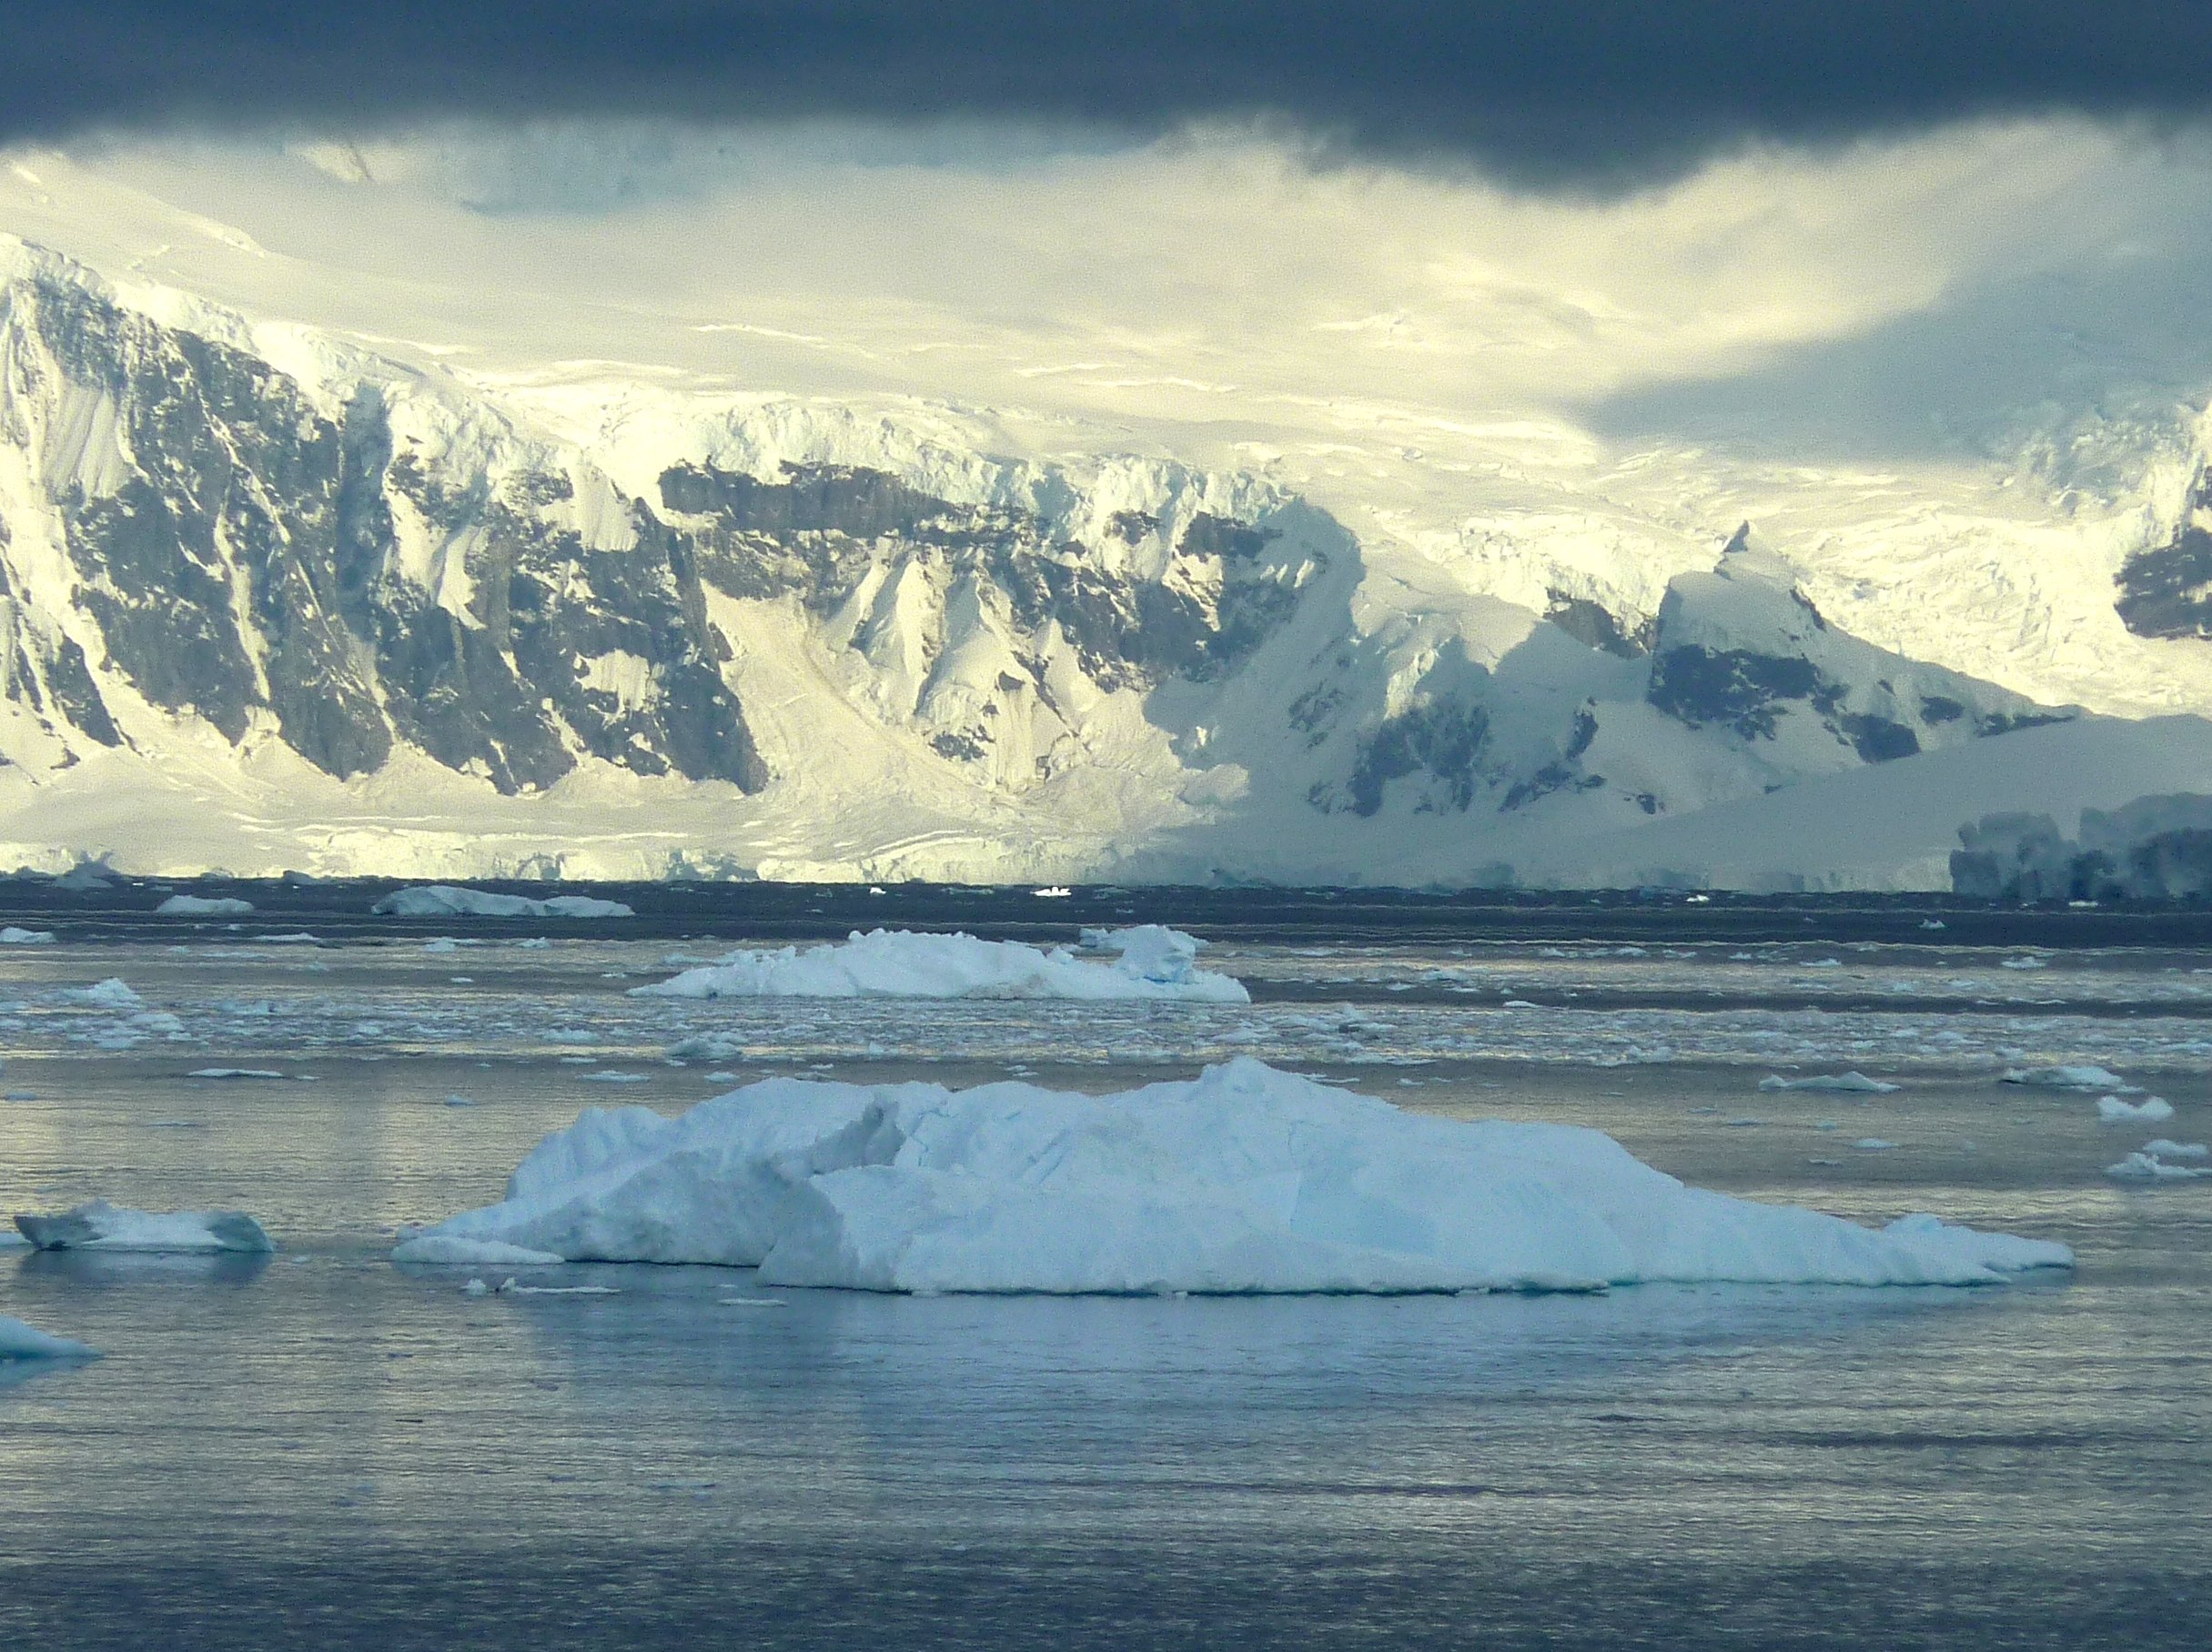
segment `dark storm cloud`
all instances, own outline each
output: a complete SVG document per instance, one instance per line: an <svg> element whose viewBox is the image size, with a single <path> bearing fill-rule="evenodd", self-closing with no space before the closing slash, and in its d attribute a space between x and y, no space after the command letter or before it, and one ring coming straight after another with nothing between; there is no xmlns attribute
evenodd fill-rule
<svg viewBox="0 0 2212 1652"><path fill-rule="evenodd" d="M1745 139L1815 144L1984 115L2063 112L2165 121L2195 118L2212 106L2212 6L2202 0L1947 0L1795 4L1791 0L0 0L0 141L102 129L279 125L371 128L429 117L617 115L739 120L807 116L1067 119L1147 133L1204 117L1279 119L1353 151L1468 161L1521 182L1608 184L1659 176Z"/></svg>

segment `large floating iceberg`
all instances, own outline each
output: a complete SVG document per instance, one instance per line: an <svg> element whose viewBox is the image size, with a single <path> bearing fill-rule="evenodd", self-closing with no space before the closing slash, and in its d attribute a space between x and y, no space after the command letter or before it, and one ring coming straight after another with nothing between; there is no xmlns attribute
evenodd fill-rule
<svg viewBox="0 0 2212 1652"><path fill-rule="evenodd" d="M404 888L379 899L371 908L372 915L415 917L479 916L489 917L627 918L636 916L633 909L625 903L591 897L567 895L541 899L510 895L455 886L434 885Z"/></svg>
<svg viewBox="0 0 2212 1652"><path fill-rule="evenodd" d="M237 1211L150 1213L117 1206L100 1199L56 1214L17 1214L15 1224L25 1238L40 1249L175 1253L268 1253L276 1248L264 1229L251 1215Z"/></svg>
<svg viewBox="0 0 2212 1652"><path fill-rule="evenodd" d="M714 963L687 970L667 981L631 990L632 994L684 997L864 997L1105 1000L1171 1000L1246 1004L1250 995L1235 979L1195 967L1201 942L1183 932L1152 925L1091 935L1097 947L1119 953L1111 962L1081 959L1064 949L1043 950L1019 942L985 941L969 935L888 931L855 932L843 943L765 951L736 951Z"/></svg>
<svg viewBox="0 0 2212 1652"><path fill-rule="evenodd" d="M643 1108L591 1110L533 1150L512 1175L504 1203L456 1216L417 1237L500 1243L571 1259L758 1265L763 1283L895 1291L1286 1293L1589 1288L1654 1280L1965 1285L2073 1261L2065 1245L1975 1232L1914 1214L1878 1230L1800 1208L1763 1205L1685 1186L1589 1128L1419 1115L1239 1059L1187 1080L1100 1098L1003 1082L957 1093L923 1083L872 1087L775 1078L702 1103L672 1120Z"/></svg>

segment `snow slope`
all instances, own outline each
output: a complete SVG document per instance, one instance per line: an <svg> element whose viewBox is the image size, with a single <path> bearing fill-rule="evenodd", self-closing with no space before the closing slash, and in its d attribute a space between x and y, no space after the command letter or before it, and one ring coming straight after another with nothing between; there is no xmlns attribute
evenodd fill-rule
<svg viewBox="0 0 2212 1652"><path fill-rule="evenodd" d="M1662 441L1637 448L1550 411L1456 427L1379 405L1290 441L1253 409L1212 420L1084 413L1057 370L1034 377L1035 400L946 398L766 328L730 333L655 287L624 307L569 296L500 309L459 275L370 273L363 225L428 209L297 160L245 166L267 188L221 187L182 160L15 159L0 191L0 861L56 869L102 851L122 871L829 879L1673 881L1758 887L1941 887L1961 823L2000 808L2055 815L2201 785L2212 650L2190 631L2204 431L2138 385L2105 421L2067 410L2068 447L1982 408L1975 452L1887 470ZM216 194L255 219L290 250L185 204ZM553 358L565 317L607 348L604 359ZM437 220L497 257L498 227ZM2157 394L2205 394L2178 356ZM2124 620L2114 580L2139 567L2141 599Z"/></svg>
<svg viewBox="0 0 2212 1652"><path fill-rule="evenodd" d="M409 1244L493 1241L573 1259L758 1265L764 1282L892 1291L1233 1292L1581 1289L1661 1280L1894 1284L1985 1284L2033 1268L2071 1265L2066 1246L1951 1227L1921 1214L1876 1231L1802 1209L1765 1206L1691 1188L1642 1164L1604 1134L1580 1128L1419 1116L1239 1059L1189 1080L1100 1098L1006 1082L957 1093L921 1083L876 1088L774 1079L701 1104L674 1121L645 1110L591 1111L538 1146L515 1172L503 1204L449 1219Z"/></svg>

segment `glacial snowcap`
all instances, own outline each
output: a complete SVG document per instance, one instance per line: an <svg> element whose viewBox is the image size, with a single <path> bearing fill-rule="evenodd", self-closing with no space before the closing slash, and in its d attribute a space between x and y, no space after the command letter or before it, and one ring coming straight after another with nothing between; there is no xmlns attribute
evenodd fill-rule
<svg viewBox="0 0 2212 1652"><path fill-rule="evenodd" d="M1287 1293L1589 1288L1648 1281L1726 1281L1884 1284L1986 1284L2027 1269L2071 1264L2064 1244L1979 1233L1914 1214L1878 1230L1803 1209L1762 1205L1690 1187L1642 1163L1604 1133L1569 1126L1426 1117L1239 1059L1187 1080L1097 1097L1005 1082L958 1092L920 1083L872 1087L776 1078L705 1103L672 1120L643 1108L587 1112L523 1160L499 1204L451 1217L410 1243L498 1244L570 1259L758 1265L763 1282L889 1291Z"/></svg>

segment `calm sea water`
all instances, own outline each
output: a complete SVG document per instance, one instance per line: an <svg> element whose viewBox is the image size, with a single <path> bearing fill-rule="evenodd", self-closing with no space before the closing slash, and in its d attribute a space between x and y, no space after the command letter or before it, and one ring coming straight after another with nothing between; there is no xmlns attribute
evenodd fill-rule
<svg viewBox="0 0 2212 1652"><path fill-rule="evenodd" d="M1249 1009L663 1004L623 991L726 943L852 927L841 901L904 921L1071 939L1074 925L1171 902L1086 892L1063 922L1015 899L777 892L782 907L664 912L628 927L372 923L353 890L277 896L242 929L150 921L155 891L129 889L0 912L63 935L1 959L0 1206L239 1204L264 1217L284 1248L266 1264L0 1254L0 1309L107 1350L88 1366L0 1366L0 1645L28 1647L1242 1646L2197 1647L2212 1643L2212 1182L2131 1189L2102 1171L2146 1133L2096 1123L2093 1096L1996 1083L2008 1064L2095 1061L2174 1103L2156 1133L2203 1142L2212 1127L2212 963L2190 915L1993 914L1916 902L1429 908L1338 923L1326 897L1243 897L1190 918L1260 1001ZM1160 1300L908 1298L758 1288L745 1271L573 1267L559 1278L611 1293L467 1296L451 1271L401 1272L382 1260L395 1227L490 1199L523 1150L591 1103L679 1107L770 1071L1123 1087L1239 1050L1421 1109L1594 1123L1686 1180L1875 1221L1919 1207L2076 1244L2075 1276L1977 1292L1646 1287L1594 1297ZM1854 1067L1906 1085L1874 1100L1758 1092L1760 1076ZM131 983L140 1009L93 1008L70 994L110 976ZM732 1053L671 1065L677 1039L718 1031ZM276 1079L195 1079L213 1065L280 1073Z"/></svg>

